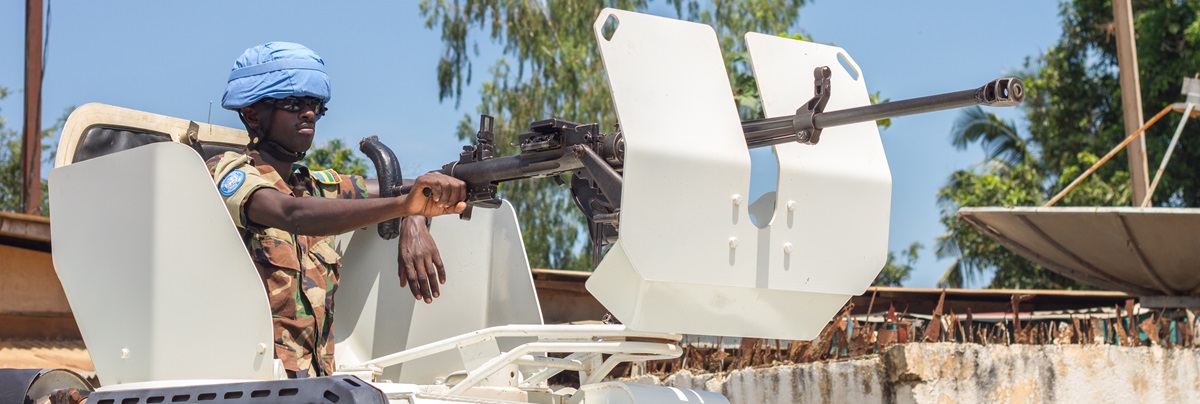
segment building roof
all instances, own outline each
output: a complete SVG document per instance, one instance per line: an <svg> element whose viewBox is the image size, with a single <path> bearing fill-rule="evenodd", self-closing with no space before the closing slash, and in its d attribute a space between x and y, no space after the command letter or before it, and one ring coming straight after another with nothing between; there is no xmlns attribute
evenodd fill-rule
<svg viewBox="0 0 1200 404"><path fill-rule="evenodd" d="M0 244L48 252L50 251L50 218L43 216L6 212L0 212Z"/></svg>
<svg viewBox="0 0 1200 404"><path fill-rule="evenodd" d="M898 312L906 312L916 314L930 314L936 309L944 293L943 313L954 312L958 314L998 312L1012 312L1015 303L1019 312L1079 310L1103 307L1109 308L1119 305L1123 307L1128 300L1137 298L1122 292L1103 291L1053 290L997 289L952 289L885 287L870 287L865 293L851 298L855 306L852 314L878 313L892 307Z"/></svg>

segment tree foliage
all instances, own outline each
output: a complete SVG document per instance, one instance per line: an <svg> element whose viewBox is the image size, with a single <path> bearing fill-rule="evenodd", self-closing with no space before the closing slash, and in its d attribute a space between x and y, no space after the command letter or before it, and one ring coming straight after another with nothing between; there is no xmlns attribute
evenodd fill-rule
<svg viewBox="0 0 1200 404"><path fill-rule="evenodd" d="M991 287L1062 288L1085 287L1015 255L956 219L957 208L968 206L1030 206L1044 203L1125 138L1113 15L1110 1L1080 0L1061 4L1062 33L1058 42L1035 59L1027 60L1022 74L1028 94L1022 108L1028 124L1022 135L1013 124L977 109L965 111L951 132L952 143L961 149L980 143L989 158L974 168L955 172L938 194L947 233L937 240L937 256L957 259L941 281L953 287L984 272L995 271ZM1200 67L1200 2L1134 1L1133 7L1144 116L1148 118L1167 105L1181 101L1179 90L1183 77L1192 77ZM1156 206L1197 206L1200 202L1200 127L1188 126L1153 197ZM1120 153L1058 202L1058 206L1127 206L1132 203L1126 152ZM1152 171L1163 156L1180 114L1174 114L1146 132L1147 156Z"/></svg>
<svg viewBox="0 0 1200 404"><path fill-rule="evenodd" d="M490 63L491 78L480 85L481 102L477 112L494 116L499 156L515 154L518 150L509 144L516 134L524 132L531 121L553 117L581 123L599 123L605 132L613 129L615 114L592 27L594 19L605 6L644 12L649 5L647 0L559 0L531 1L478 0L423 0L419 6L429 28L440 29L445 49L438 64L439 98L460 102L464 85L471 83L471 68L478 53L479 34L500 47L501 56ZM586 228L581 214L574 208L568 190L548 179L509 182L500 187L501 195L514 205L522 225L522 233L532 267L586 270L591 264L590 251L580 248ZM708 3L694 0L668 0L678 17L709 24L717 31L743 118L761 116L761 107L756 107L757 96L740 36L747 31L784 33L796 23L803 0L716 0ZM458 124L457 137L469 141L477 130L477 117L467 116Z"/></svg>
<svg viewBox="0 0 1200 404"><path fill-rule="evenodd" d="M901 286L910 276L914 264L919 257L918 252L924 246L920 243L914 242L906 249L900 252L901 257L904 261L900 262L897 257L895 252L889 251L885 265L872 284L872 286Z"/></svg>
<svg viewBox="0 0 1200 404"><path fill-rule="evenodd" d="M0 210L7 211L22 211L22 196L20 192L22 188L22 180L21 176L22 168L21 154L22 148L21 136L15 131L6 127L4 117L0 115L0 191ZM7 88L0 87L0 100L6 98L8 92Z"/></svg>
<svg viewBox="0 0 1200 404"><path fill-rule="evenodd" d="M301 163L313 170L321 170L332 169L340 174L366 176L368 172L368 166L366 160L360 157L347 147L341 139L332 139L327 142L312 148L308 152Z"/></svg>
<svg viewBox="0 0 1200 404"><path fill-rule="evenodd" d="M22 136L18 131L7 128L5 118L0 115L0 211L17 212L24 212L21 192L23 188L22 167ZM70 112L74 110L73 106L67 108L63 114L56 120L56 124L42 130L42 151L51 161L54 157L52 145L47 140L61 128ZM44 217L49 215L48 193L48 183L44 178L41 182L41 213ZM8 88L0 87L0 101L8 96Z"/></svg>
<svg viewBox="0 0 1200 404"><path fill-rule="evenodd" d="M1061 13L1063 20L1063 35L1058 44L1044 53L1038 60L1040 66L1028 83L1031 96L1026 102L1032 137L1046 152L1042 163L1048 173L1057 174L1055 192L1063 187L1096 160L1079 158L1088 154L1100 157L1125 138L1112 12L1110 2L1087 0L1063 4ZM1193 2L1159 1L1134 1L1133 6L1144 116L1148 118L1167 105L1181 100L1179 90L1183 77L1192 77L1200 68L1200 4ZM1200 129L1193 124L1181 137L1181 142L1154 197L1159 206L1196 206L1200 201L1200 177L1195 174L1200 157ZM1152 168L1162 158L1180 114L1174 114L1146 133L1148 159ZM1127 158L1123 152L1097 172L1102 181L1110 182L1114 191L1129 192L1116 185L1128 183ZM1092 195L1059 202L1066 205L1128 204L1127 195Z"/></svg>
<svg viewBox="0 0 1200 404"><path fill-rule="evenodd" d="M950 267L938 282L938 287L963 287L984 271L994 271L991 287L1052 289L1081 288L1078 284L1029 261L986 237L967 224L956 219L956 213L959 206L1026 206L1039 204L1045 199L1040 188L1042 174L1031 164L1006 165L994 161L976 170L962 170L955 172L938 195L942 210L941 223L947 227L948 232L936 240L935 253L939 258L950 258L954 260Z"/></svg>

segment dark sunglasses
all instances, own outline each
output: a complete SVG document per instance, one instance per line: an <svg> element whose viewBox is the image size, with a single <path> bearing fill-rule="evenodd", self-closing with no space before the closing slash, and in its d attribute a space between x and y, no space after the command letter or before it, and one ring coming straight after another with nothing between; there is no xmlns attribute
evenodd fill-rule
<svg viewBox="0 0 1200 404"><path fill-rule="evenodd" d="M317 116L322 116L326 114L328 109L320 98L310 96L302 97L292 96L280 99L272 98L267 98L262 100L268 105L290 112L300 112L306 106L312 107Z"/></svg>

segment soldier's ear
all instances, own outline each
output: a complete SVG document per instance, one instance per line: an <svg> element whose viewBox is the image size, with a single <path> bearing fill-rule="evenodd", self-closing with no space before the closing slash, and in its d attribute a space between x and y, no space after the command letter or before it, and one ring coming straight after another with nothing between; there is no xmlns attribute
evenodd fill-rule
<svg viewBox="0 0 1200 404"><path fill-rule="evenodd" d="M260 119L259 110L255 105L239 108L239 112L245 125L249 128L261 128L262 124Z"/></svg>

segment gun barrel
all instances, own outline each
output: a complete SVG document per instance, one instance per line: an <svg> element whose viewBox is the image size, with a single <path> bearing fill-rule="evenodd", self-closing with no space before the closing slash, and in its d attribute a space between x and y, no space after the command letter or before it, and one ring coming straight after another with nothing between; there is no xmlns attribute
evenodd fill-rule
<svg viewBox="0 0 1200 404"><path fill-rule="evenodd" d="M464 164L452 163L447 165L440 171L444 174L458 178L469 184L477 184L496 183L532 177L551 175L577 170L583 168L583 164L576 158L560 151L542 153L546 156L529 155L525 156L518 155L495 158L476 163Z"/></svg>
<svg viewBox="0 0 1200 404"><path fill-rule="evenodd" d="M791 142L798 140L797 135L805 131L923 113L978 105L1002 107L1019 105L1026 94L1021 80L1015 78L1005 78L992 81L979 88L890 102L835 111L819 112L810 115L800 110L793 116L785 116L745 122L742 124L748 146L752 148Z"/></svg>

